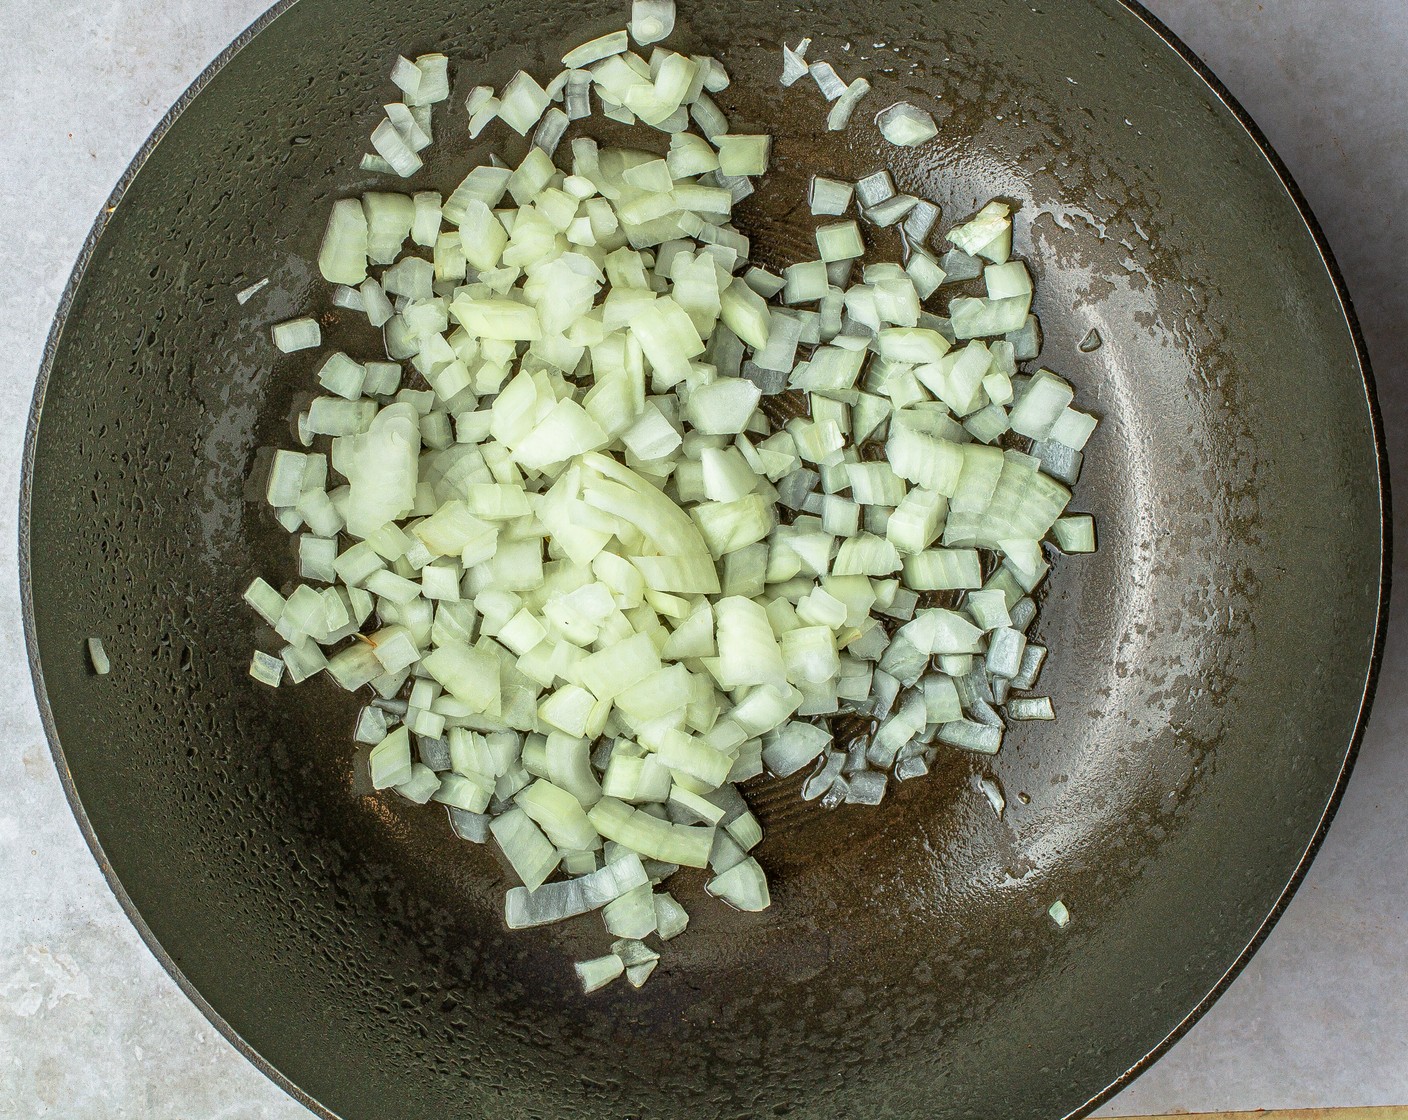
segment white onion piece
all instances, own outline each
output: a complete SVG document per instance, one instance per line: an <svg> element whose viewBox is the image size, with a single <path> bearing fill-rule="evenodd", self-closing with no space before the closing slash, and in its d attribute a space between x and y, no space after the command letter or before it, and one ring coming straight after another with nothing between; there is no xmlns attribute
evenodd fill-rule
<svg viewBox="0 0 1408 1120"><path fill-rule="evenodd" d="M626 30L620 30L599 37L582 44L566 53L561 60L565 68L572 69L582 68L608 57L627 51L629 44Z"/></svg>
<svg viewBox="0 0 1408 1120"><path fill-rule="evenodd" d="M884 138L896 146L913 147L926 142L937 135L938 130L932 115L907 102L899 102L882 111L877 117L877 123Z"/></svg>
<svg viewBox="0 0 1408 1120"><path fill-rule="evenodd" d="M527 72L519 70L504 88L497 114L501 119L522 136L526 136L537 123L552 100L544 89Z"/></svg>
<svg viewBox="0 0 1408 1120"><path fill-rule="evenodd" d="M674 0L632 0L630 27L631 36L638 44L647 45L662 40L669 36L675 28L676 8Z"/></svg>
<svg viewBox="0 0 1408 1120"><path fill-rule="evenodd" d="M87 651L91 667L96 675L103 676L108 675L111 670L111 662L101 639L96 637L89 637L86 643Z"/></svg>
<svg viewBox="0 0 1408 1120"><path fill-rule="evenodd" d="M841 95L835 101L828 115L827 124L828 131L842 131L847 127L859 101L871 91L871 85L866 78L858 78L849 84Z"/></svg>
<svg viewBox="0 0 1408 1120"><path fill-rule="evenodd" d="M710 894L720 898L737 909L748 912L756 912L766 909L771 901L765 874L755 859L749 857L707 882L706 888Z"/></svg>
<svg viewBox="0 0 1408 1120"><path fill-rule="evenodd" d="M812 213L816 215L843 215L849 207L855 190L850 184L815 175L810 182L809 200Z"/></svg>
<svg viewBox="0 0 1408 1120"><path fill-rule="evenodd" d="M780 82L785 87L790 87L798 80L808 74L809 70L808 65L805 60L806 53L812 41L808 38L801 40L796 49L788 47L784 42L782 46L783 60L783 70Z"/></svg>
<svg viewBox="0 0 1408 1120"><path fill-rule="evenodd" d="M270 282L268 278L264 278L245 288L236 293L236 297L237 303L241 305L245 304L267 286Z"/></svg>
<svg viewBox="0 0 1408 1120"><path fill-rule="evenodd" d="M843 95L847 88L845 81L841 79L833 67L825 61L811 64L808 69L822 94L829 101L834 101Z"/></svg>
<svg viewBox="0 0 1408 1120"><path fill-rule="evenodd" d="M423 165L423 161L390 119L384 119L372 133L371 142L376 152L391 168L397 174L403 178L407 178L415 174Z"/></svg>
<svg viewBox="0 0 1408 1120"><path fill-rule="evenodd" d="M517 929L552 923L599 909L635 889L642 887L649 888L649 880L638 856L633 852L588 875L568 880L545 883L531 890L526 886L513 888L507 893L505 915L509 928Z"/></svg>
<svg viewBox="0 0 1408 1120"><path fill-rule="evenodd" d="M316 319L305 317L276 324L271 331L272 340L277 349L286 354L318 347L321 343L321 329Z"/></svg>
<svg viewBox="0 0 1408 1120"><path fill-rule="evenodd" d="M600 989L622 975L626 969L620 958L614 954L609 954L602 957L576 963L574 967L583 986L584 993L589 994Z"/></svg>

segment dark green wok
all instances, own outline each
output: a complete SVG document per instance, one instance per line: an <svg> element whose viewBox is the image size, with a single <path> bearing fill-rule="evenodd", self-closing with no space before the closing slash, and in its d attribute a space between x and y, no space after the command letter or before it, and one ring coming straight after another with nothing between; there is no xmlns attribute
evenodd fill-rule
<svg viewBox="0 0 1408 1120"><path fill-rule="evenodd" d="M823 811L795 799L796 780L756 789L775 906L755 916L704 903L647 988L580 996L569 961L604 947L596 920L510 936L500 920L504 876L489 853L452 839L442 814L364 792L354 781L349 734L357 702L324 680L271 692L244 674L261 629L239 597L252 575L294 576L290 542L246 492L257 449L289 440L289 416L309 384L308 355L275 355L266 326L303 310L333 311L312 267L330 200L376 181L357 171L396 53L443 49L457 60L456 96L526 65L545 77L565 47L623 24L626 2L452 4L437 0L308 0L281 5L202 78L143 151L84 250L46 355L29 436L22 550L30 656L55 759L95 855L150 946L212 1020L265 1071L322 1115L358 1118L911 1117L1050 1120L1090 1108L1148 1065L1229 983L1288 899L1329 822L1365 723L1386 609L1386 483L1367 360L1337 270L1300 196L1249 121L1188 53L1139 9L1111 0L956 0L851 4L684 3L675 44L721 53L736 81L720 99L742 129L776 133L776 174L742 214L765 262L796 260L811 238L802 185L813 170L845 178L891 164L902 184L941 203L951 224L994 195L1019 201L1018 252L1033 261L1048 363L1107 418L1091 447L1078 502L1100 518L1099 555L1058 563L1037 629L1054 651L1042 683L1057 697L1058 722L1016 729L991 765L957 752L929 780L904 784L880 810ZM815 90L779 88L779 41L799 39L877 85L866 114L903 95L937 105L942 139L915 152L885 148L871 122L828 136ZM452 187L466 165L468 139L446 109L434 157L413 187ZM1011 806L1000 822L973 786L980 769L999 776ZM92 675L83 641L104 638L115 671ZM242 309L233 291L267 275L272 288ZM329 336L366 349L374 340L330 320ZM1045 914L1060 897L1074 916L1064 933ZM1093 328L1107 341L1094 355L1078 348Z"/></svg>

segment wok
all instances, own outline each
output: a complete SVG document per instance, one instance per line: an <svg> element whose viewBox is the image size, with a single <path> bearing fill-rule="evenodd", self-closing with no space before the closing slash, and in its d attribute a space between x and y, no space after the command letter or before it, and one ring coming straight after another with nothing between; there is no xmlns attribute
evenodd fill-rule
<svg viewBox="0 0 1408 1120"><path fill-rule="evenodd" d="M289 420L309 385L308 355L277 356L266 327L312 306L337 344L370 350L376 340L339 320L311 266L331 200L382 182L357 170L396 53L443 49L456 60L456 97L526 66L544 76L567 46L622 25L625 3L305 0L277 6L196 82L131 167L84 250L46 353L29 434L22 529L26 623L39 703L72 806L116 893L156 954L216 1025L262 1069L321 1115L348 1117L968 1117L1046 1120L1091 1109L1154 1060L1224 989L1280 913L1327 827L1365 723L1386 612L1386 481L1367 359L1341 279L1305 203L1255 128L1198 62L1142 9L1110 0L687 4L672 45L718 52L736 78L720 99L740 129L774 132L776 172L740 217L768 265L803 258L812 228L802 189L812 171L852 178L889 164L903 187L939 202L951 224L994 195L1018 202L1017 251L1034 263L1047 366L1070 375L1105 423L1091 446L1077 503L1099 516L1100 554L1057 562L1037 629L1053 651L1044 679L1061 718L1016 729L996 760L953 753L928 780L904 783L881 808L825 812L796 798L796 780L753 787L775 905L755 916L703 902L648 986L580 996L568 962L604 947L596 921L509 935L500 918L505 877L490 853L453 839L441 814L368 793L356 781L349 735L358 702L324 681L269 691L244 675L262 630L239 596L256 571L278 584L296 575L289 540L248 492L258 448L290 442ZM848 76L866 73L877 87L849 132L827 135L816 91L778 87L779 41L806 36ZM914 151L886 147L866 116L903 95L935 107L940 140ZM451 188L472 154L447 109L433 157L413 187ZM973 784L985 772L1000 779L1010 806L999 821ZM87 636L104 639L115 670L98 678L84 656ZM233 291L267 275L272 286L242 309ZM1059 897L1074 915L1063 932L1045 914Z"/></svg>

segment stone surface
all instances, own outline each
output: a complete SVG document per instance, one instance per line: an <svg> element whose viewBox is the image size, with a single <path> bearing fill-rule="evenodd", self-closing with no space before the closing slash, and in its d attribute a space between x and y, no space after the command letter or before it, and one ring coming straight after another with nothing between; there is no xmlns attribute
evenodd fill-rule
<svg viewBox="0 0 1408 1120"><path fill-rule="evenodd" d="M153 959L111 896L67 809L21 667L0 708L0 885L0 1117L292 1120L309 1114L270 1083L213 1030ZM1343 808L1308 879L1271 938L1223 999L1168 1056L1103 1110L1103 1114L1406 1103L1408 1099L1408 878L1401 865L1408 841L1408 649L1397 632L1390 641L1375 716ZM0 657L22 667L14 523L24 419L50 317L88 226L135 150L186 85L263 7L261 0L55 0L29 9L8 4L0 44L0 99L8 108L0 165L0 571ZM1346 272L1375 361L1391 452L1400 468L1408 451L1408 290L1400 260L1402 213L1408 206L1408 136L1399 122L1408 98L1408 11L1396 0L1150 0L1154 11L1204 57L1268 133L1316 209ZM1406 517L1397 535L1399 586L1408 586Z"/></svg>

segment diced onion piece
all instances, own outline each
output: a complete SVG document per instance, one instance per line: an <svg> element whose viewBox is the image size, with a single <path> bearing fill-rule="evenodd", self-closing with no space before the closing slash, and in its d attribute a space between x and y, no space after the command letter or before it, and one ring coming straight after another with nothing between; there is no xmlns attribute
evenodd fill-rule
<svg viewBox="0 0 1408 1120"><path fill-rule="evenodd" d="M771 135L752 135L730 134L717 138L720 173L729 176L753 176L765 174L767 170L772 142Z"/></svg>
<svg viewBox="0 0 1408 1120"><path fill-rule="evenodd" d="M1049 439L1075 451L1082 451L1099 424L1095 417L1068 406L1060 415L1051 427Z"/></svg>
<svg viewBox="0 0 1408 1120"><path fill-rule="evenodd" d="M1064 929L1070 923L1070 913L1068 908L1064 902L1058 899L1051 906L1048 910L1049 915L1058 928Z"/></svg>
<svg viewBox="0 0 1408 1120"><path fill-rule="evenodd" d="M589 994L605 986L623 974L625 967L620 958L613 953L605 956L575 963L574 968L582 984L584 993Z"/></svg>
<svg viewBox="0 0 1408 1120"><path fill-rule="evenodd" d="M853 221L848 221L818 228L816 232L816 240L821 260L828 263L859 258L864 254L864 245L858 225Z"/></svg>
<svg viewBox="0 0 1408 1120"><path fill-rule="evenodd" d="M747 912L759 912L768 908L770 904L770 895L765 874L755 859L748 857L728 870L708 881L706 887L710 894L723 900L739 910Z"/></svg>
<svg viewBox="0 0 1408 1120"><path fill-rule="evenodd" d="M362 170L378 174L394 174L395 170L390 163L374 152L364 154L361 158L359 166Z"/></svg>
<svg viewBox="0 0 1408 1120"><path fill-rule="evenodd" d="M281 681L285 667L282 659L261 651L256 650L253 655L248 674L254 679L271 687L278 687Z"/></svg>
<svg viewBox="0 0 1408 1120"><path fill-rule="evenodd" d="M628 37L625 29L603 35L582 44L566 53L561 60L565 68L578 69L612 56L620 54L628 49Z"/></svg>
<svg viewBox="0 0 1408 1120"><path fill-rule="evenodd" d="M898 194L864 211L866 219L881 228L887 228L896 224L917 207L919 200L912 196Z"/></svg>
<svg viewBox="0 0 1408 1120"><path fill-rule="evenodd" d="M835 101L828 115L827 124L828 131L841 131L846 128L859 101L871 91L871 85L868 80L862 77L853 81Z"/></svg>
<svg viewBox="0 0 1408 1120"><path fill-rule="evenodd" d="M674 825L610 797L605 797L588 812L591 823L603 837L614 840L642 856L684 866L707 867L713 832L712 827Z"/></svg>
<svg viewBox="0 0 1408 1120"><path fill-rule="evenodd" d="M568 115L555 107L550 107L543 116L533 137L532 144L550 156L555 153L570 123Z"/></svg>
<svg viewBox="0 0 1408 1120"><path fill-rule="evenodd" d="M980 781L980 788L989 802L999 819L1003 816L1006 805L1006 801L1000 787L996 781L989 777L983 777Z"/></svg>
<svg viewBox="0 0 1408 1120"><path fill-rule="evenodd" d="M320 272L328 282L336 284L359 285L367 278L368 230L366 218L360 201L356 199L340 199L333 204L318 259Z"/></svg>
<svg viewBox="0 0 1408 1120"><path fill-rule="evenodd" d="M108 675L111 670L111 663L101 638L89 637L86 643L87 651L91 667L96 675L103 676Z"/></svg>
<svg viewBox="0 0 1408 1120"><path fill-rule="evenodd" d="M843 95L847 87L845 81L841 79L833 67L825 61L814 63L809 66L809 71L821 92L827 101L834 101Z"/></svg>
<svg viewBox="0 0 1408 1120"><path fill-rule="evenodd" d="M931 114L907 102L899 102L882 111L877 117L877 123L883 136L892 144L903 147L915 147L937 136L938 129Z"/></svg>
<svg viewBox="0 0 1408 1120"><path fill-rule="evenodd" d="M826 730L815 725L801 722L792 722L785 725L766 742L763 749L763 761L770 771L780 777L788 777L814 761L831 742L831 735Z"/></svg>
<svg viewBox="0 0 1408 1120"><path fill-rule="evenodd" d="M236 293L236 297L237 303L241 305L245 304L266 287L270 282L268 278L264 278L245 288ZM364 269L365 254L363 254L363 267Z"/></svg>
<svg viewBox="0 0 1408 1120"><path fill-rule="evenodd" d="M804 59L811 42L810 38L803 38L795 49L791 48L784 43L782 47L783 57L783 72L780 80L783 87L789 87L802 77L808 74L808 65Z"/></svg>
<svg viewBox="0 0 1408 1120"><path fill-rule="evenodd" d="M526 136L539 121L551 100L548 94L527 72L519 70L505 87L497 115L522 136Z"/></svg>
<svg viewBox="0 0 1408 1120"><path fill-rule="evenodd" d="M304 317L276 324L271 331L273 343L284 354L315 348L321 345L321 329L317 320L310 317Z"/></svg>
<svg viewBox="0 0 1408 1120"><path fill-rule="evenodd" d="M1096 552L1096 540L1094 520L1090 515L1073 515L1059 518L1053 527L1053 534L1059 547L1068 554L1091 553Z"/></svg>
<svg viewBox="0 0 1408 1120"><path fill-rule="evenodd" d="M962 749L976 753L993 755L999 752L1002 736L1002 728L961 720L940 725L938 733L939 740Z"/></svg>
<svg viewBox="0 0 1408 1120"><path fill-rule="evenodd" d="M993 259L995 263L1004 263L1011 250L1012 225L1010 219L1011 209L1005 203L994 201L983 208L972 220L950 232L948 239L959 250L973 257L982 256ZM960 275L960 270L944 262L945 269L957 279ZM1004 245L1006 252L1000 251Z"/></svg>
<svg viewBox="0 0 1408 1120"><path fill-rule="evenodd" d="M655 911L651 887L648 881L625 893L605 905L602 910L602 917L607 930L613 936L619 939L642 939L655 931Z"/></svg>
<svg viewBox="0 0 1408 1120"><path fill-rule="evenodd" d="M378 155L389 165L394 172L403 178L409 178L421 169L423 162L421 158L408 143L391 119L384 119L378 125L371 135L371 142Z"/></svg>
<svg viewBox="0 0 1408 1120"><path fill-rule="evenodd" d="M560 862L557 850L535 822L520 808L513 808L495 817L490 824L490 830L498 846L524 885L524 893L537 891ZM510 890L509 900L518 897ZM509 918L511 926L516 915Z"/></svg>
<svg viewBox="0 0 1408 1120"><path fill-rule="evenodd" d="M811 210L814 215L843 215L849 207L855 190L851 184L815 175L810 182L809 199Z"/></svg>
<svg viewBox="0 0 1408 1120"><path fill-rule="evenodd" d="M413 101L406 103L422 106L437 104L449 98L450 90L447 56L438 52L418 56L414 63L420 74L420 80Z"/></svg>
<svg viewBox="0 0 1408 1120"><path fill-rule="evenodd" d="M1013 430L1034 440L1046 439L1073 399L1073 390L1067 382L1046 370L1039 370L1011 409L1010 418Z"/></svg>
<svg viewBox="0 0 1408 1120"><path fill-rule="evenodd" d="M904 583L910 588L917 591L957 590L982 587L982 576L977 550L936 549L929 550L906 557L904 561Z"/></svg>
<svg viewBox="0 0 1408 1120"><path fill-rule="evenodd" d="M855 186L855 193L857 201L862 210L868 210L895 196L897 193L889 170L881 170L858 180Z"/></svg>
<svg viewBox="0 0 1408 1120"><path fill-rule="evenodd" d="M687 927L689 919L685 910L668 891L655 894L653 899L656 910L657 935L663 940L668 941L684 932Z"/></svg>
<svg viewBox="0 0 1408 1120"><path fill-rule="evenodd" d="M660 41L668 37L674 30L676 15L676 6L674 0L632 0L630 27L631 36L638 44L646 45Z"/></svg>
<svg viewBox="0 0 1408 1120"><path fill-rule="evenodd" d="M412 769L409 734L403 725L387 735L370 753L369 762L372 783L375 789L389 788L411 779Z"/></svg>
<svg viewBox="0 0 1408 1120"><path fill-rule="evenodd" d="M582 877L549 883L531 889L526 885L511 889L506 896L506 921L510 929L528 928L559 921L601 908L630 892L643 887L649 890L649 879L639 857L632 852L619 859L607 863L597 871Z"/></svg>
<svg viewBox="0 0 1408 1120"><path fill-rule="evenodd" d="M1055 719L1054 707L1049 697L1037 698L1013 698L1008 700L1005 709L1007 714L1011 719L1019 721L1049 721Z"/></svg>

